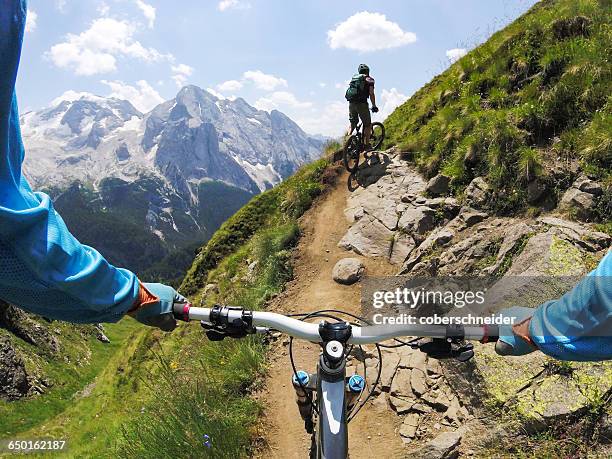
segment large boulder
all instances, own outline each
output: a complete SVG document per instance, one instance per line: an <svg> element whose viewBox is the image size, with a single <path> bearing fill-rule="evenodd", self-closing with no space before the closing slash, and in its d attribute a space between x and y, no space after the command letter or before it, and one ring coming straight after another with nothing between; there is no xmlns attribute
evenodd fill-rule
<svg viewBox="0 0 612 459"><path fill-rule="evenodd" d="M591 218L593 210L595 206L595 196L592 194L572 187L565 192L559 204L559 210L570 214L581 220L588 220Z"/></svg>
<svg viewBox="0 0 612 459"><path fill-rule="evenodd" d="M369 215L365 215L354 224L353 224L339 243L338 246L347 250L352 250L361 255L373 257L388 257L390 252L394 233L377 219Z"/></svg>
<svg viewBox="0 0 612 459"><path fill-rule="evenodd" d="M598 182L594 181L583 175L581 175L563 195L559 203L559 210L568 213L576 218L580 220L587 221L593 217L593 212L597 202L596 198L603 194L603 188Z"/></svg>
<svg viewBox="0 0 612 459"><path fill-rule="evenodd" d="M403 212L399 220L398 225L399 229L410 234L412 233L423 234L431 230L435 227L435 211L429 207L423 206L409 208Z"/></svg>
<svg viewBox="0 0 612 459"><path fill-rule="evenodd" d="M438 174L427 182L426 192L433 196L438 196L447 194L449 190L450 178L447 176L440 174Z"/></svg>
<svg viewBox="0 0 612 459"><path fill-rule="evenodd" d="M333 280L340 284L351 285L358 281L362 276L365 270L364 264L358 258L345 258L338 261L334 267L332 273Z"/></svg>

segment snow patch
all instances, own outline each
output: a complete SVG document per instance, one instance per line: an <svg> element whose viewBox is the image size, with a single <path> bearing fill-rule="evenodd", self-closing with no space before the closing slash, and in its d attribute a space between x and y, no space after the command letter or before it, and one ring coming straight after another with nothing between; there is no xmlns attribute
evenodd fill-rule
<svg viewBox="0 0 612 459"><path fill-rule="evenodd" d="M276 185L282 181L282 177L278 173L271 164L264 165L260 163L252 164L235 155L231 155L242 167L262 192L268 188L267 184Z"/></svg>

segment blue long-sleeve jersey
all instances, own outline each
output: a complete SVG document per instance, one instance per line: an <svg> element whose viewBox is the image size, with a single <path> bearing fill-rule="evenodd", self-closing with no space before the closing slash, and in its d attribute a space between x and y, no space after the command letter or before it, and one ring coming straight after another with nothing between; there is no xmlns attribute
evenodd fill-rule
<svg viewBox="0 0 612 459"><path fill-rule="evenodd" d="M532 318L529 329L531 337L541 351L557 359L583 361L606 360L612 359L612 250L602 260L596 269L591 272L570 291L559 299L547 302L537 308Z"/></svg>
<svg viewBox="0 0 612 459"><path fill-rule="evenodd" d="M136 276L129 271L112 266L95 250L79 243L70 233L47 195L33 192L23 176L21 169L24 156L15 91L15 82L20 56L26 17L26 0L0 0L0 236L0 298L35 313L51 318L73 322L113 322L119 320L137 299L139 285Z"/></svg>

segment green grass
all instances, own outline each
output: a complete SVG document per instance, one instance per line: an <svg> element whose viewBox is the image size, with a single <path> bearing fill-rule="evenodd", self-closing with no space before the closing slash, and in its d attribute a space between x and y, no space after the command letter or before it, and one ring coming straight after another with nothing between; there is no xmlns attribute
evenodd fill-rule
<svg viewBox="0 0 612 459"><path fill-rule="evenodd" d="M490 204L491 210L501 213L512 213L526 209L525 184L537 177L554 187L560 178L550 176L552 168L563 169L564 164L577 161L585 171L610 185L612 172L612 97L612 66L609 57L612 53L612 9L608 0L547 0L537 4L529 12L473 50L421 89L386 119L387 146L398 145L402 151L411 151L418 168L429 177L441 172L452 178L451 188L459 194L474 177L484 175L495 191Z"/></svg>
<svg viewBox="0 0 612 459"><path fill-rule="evenodd" d="M324 186L319 181L327 165L326 160L319 160L301 169L293 176L278 186L255 197L232 217L228 219L201 250L187 274L181 287L181 291L187 295L193 295L204 286L209 271L217 266L222 259L233 253L253 236L256 232L262 228L299 217L309 206L312 201L322 190Z"/></svg>
<svg viewBox="0 0 612 459"><path fill-rule="evenodd" d="M61 330L61 356L53 357L42 355L39 348L18 340L14 340L16 347L24 357L28 374L41 373L53 384L43 395L11 402L0 401L0 434L2 439L17 435L21 435L31 429L47 422L52 422L53 418L74 405L74 394L80 391L93 381L116 356L121 353L127 344L143 331L141 326L132 321L125 320L117 324L107 324L106 329L107 335L111 340L111 344L104 344L95 339L94 335L81 336L79 331L73 325L58 323L52 324L52 328Z"/></svg>
<svg viewBox="0 0 612 459"><path fill-rule="evenodd" d="M241 340L207 341L198 325L192 324L180 329L165 340L159 355L158 376L149 384L155 396L146 406L144 410L124 425L113 452L120 458L196 457L229 458L247 457L251 452L253 433L261 413L261 406L248 396L257 388L265 369L266 347L257 336ZM255 198L222 226L203 249L186 277L182 288L196 304L210 305L214 303L237 305L250 309L261 309L267 300L282 290L285 282L292 278L291 251L299 239L298 219L324 189L329 177L328 162L321 160L303 168L281 185ZM216 283L220 293L203 297L202 289L209 283ZM205 445L204 434L210 437L210 446Z"/></svg>

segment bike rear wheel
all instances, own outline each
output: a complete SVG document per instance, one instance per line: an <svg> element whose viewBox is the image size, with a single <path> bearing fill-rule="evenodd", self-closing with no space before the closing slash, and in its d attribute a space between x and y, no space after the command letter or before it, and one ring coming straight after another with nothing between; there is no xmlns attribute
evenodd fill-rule
<svg viewBox="0 0 612 459"><path fill-rule="evenodd" d="M345 144L344 150L343 161L346 168L348 172L353 173L358 169L361 149L361 141L357 135L351 135L347 140Z"/></svg>
<svg viewBox="0 0 612 459"><path fill-rule="evenodd" d="M384 140L385 136L385 129L383 124L379 122L373 122L372 125L372 133L370 139L370 150L378 150L381 146Z"/></svg>

